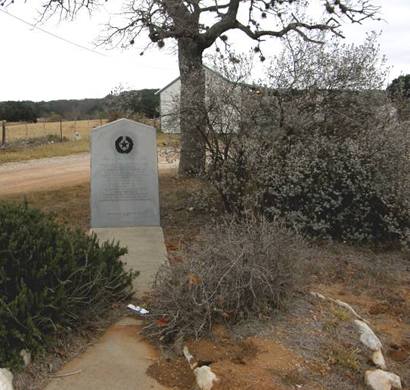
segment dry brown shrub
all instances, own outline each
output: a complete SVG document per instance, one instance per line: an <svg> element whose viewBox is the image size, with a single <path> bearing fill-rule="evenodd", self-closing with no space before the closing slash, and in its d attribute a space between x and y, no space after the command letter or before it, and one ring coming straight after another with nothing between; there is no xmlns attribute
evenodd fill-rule
<svg viewBox="0 0 410 390"><path fill-rule="evenodd" d="M214 323L222 322L233 323L245 318L271 316L275 310L284 308L287 301L293 294L299 284L303 260L306 256L307 247L303 239L276 222L257 221L253 218L248 218L239 222L231 220L207 227L202 233L200 240L183 254L184 261L175 265L164 265L158 272L152 293L151 322L146 328L147 334L163 341L170 341L187 336L200 337L209 333Z"/></svg>

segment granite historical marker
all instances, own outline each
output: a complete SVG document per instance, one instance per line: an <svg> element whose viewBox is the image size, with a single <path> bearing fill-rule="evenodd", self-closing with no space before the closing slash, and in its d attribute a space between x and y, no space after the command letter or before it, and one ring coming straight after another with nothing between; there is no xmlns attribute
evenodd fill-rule
<svg viewBox="0 0 410 390"><path fill-rule="evenodd" d="M126 119L122 119L94 129L91 133L91 228L114 227L159 226L160 221L159 210L158 175L156 145L156 132L155 128Z"/></svg>

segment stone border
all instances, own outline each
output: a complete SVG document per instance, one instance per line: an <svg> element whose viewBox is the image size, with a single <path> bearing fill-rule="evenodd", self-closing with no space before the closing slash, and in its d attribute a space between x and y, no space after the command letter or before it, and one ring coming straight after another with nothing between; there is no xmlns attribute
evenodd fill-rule
<svg viewBox="0 0 410 390"><path fill-rule="evenodd" d="M365 346L372 351L371 360L378 369L368 370L365 373L365 382L367 386L373 390L381 390L402 389L401 380L399 376L393 373L386 371L387 367L385 361L382 351L383 346L380 340L370 327L369 322L362 317L348 304L342 301L327 297L320 293L311 291L310 293L312 296L321 300L332 302L349 311L356 318L353 322L360 334L360 342Z"/></svg>

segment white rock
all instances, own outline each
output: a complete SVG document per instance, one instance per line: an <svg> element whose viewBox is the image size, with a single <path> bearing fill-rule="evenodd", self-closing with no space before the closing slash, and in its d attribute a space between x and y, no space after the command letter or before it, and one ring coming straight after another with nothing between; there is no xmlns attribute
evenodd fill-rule
<svg viewBox="0 0 410 390"><path fill-rule="evenodd" d="M358 328L360 333L360 341L366 346L373 351L377 351L382 349L382 344L378 337L375 334L371 328L364 322L359 320L355 320L354 322Z"/></svg>
<svg viewBox="0 0 410 390"><path fill-rule="evenodd" d="M198 363L195 360L192 354L188 350L187 346L184 346L183 353L193 372L195 376L198 389L201 390L211 390L215 382L219 381L216 376L212 371L210 367L205 365L197 368Z"/></svg>
<svg viewBox="0 0 410 390"><path fill-rule="evenodd" d="M183 349L183 353L187 361L191 368L192 369L194 369L196 367L196 363L193 356L189 351L186 345L185 347L184 345Z"/></svg>
<svg viewBox="0 0 410 390"><path fill-rule="evenodd" d="M317 292L311 291L310 294L314 297L318 298L322 300L326 300L325 296Z"/></svg>
<svg viewBox="0 0 410 390"><path fill-rule="evenodd" d="M28 351L23 349L23 350L20 351L20 356L22 357L24 364L25 368L26 367L31 363L31 353Z"/></svg>
<svg viewBox="0 0 410 390"><path fill-rule="evenodd" d="M200 390L211 390L215 382L217 382L217 378L209 366L203 366L196 368L193 370L196 380L197 385Z"/></svg>
<svg viewBox="0 0 410 390"><path fill-rule="evenodd" d="M372 355L372 360L375 365L380 368L384 370L386 369L386 365L384 357L380 349L378 351L374 351Z"/></svg>
<svg viewBox="0 0 410 390"><path fill-rule="evenodd" d="M351 313L357 318L362 321L365 322L363 318L353 309L351 305L350 305L345 302L338 300L333 300L336 304L346 309Z"/></svg>
<svg viewBox="0 0 410 390"><path fill-rule="evenodd" d="M352 306L340 300L331 298L327 298L323 295L317 292L311 291L310 294L314 297L318 298L322 300L328 300L346 309L347 310L357 318L364 322L368 322L360 316L353 308Z"/></svg>
<svg viewBox="0 0 410 390"><path fill-rule="evenodd" d="M365 376L365 381L366 385L370 387L373 390L391 390L391 388L402 389L400 377L390 372L384 371L380 369L375 370L370 370L366 371Z"/></svg>
<svg viewBox="0 0 410 390"><path fill-rule="evenodd" d="M13 375L9 370L4 368L0 368L0 390L13 390L13 385L12 383L13 379Z"/></svg>

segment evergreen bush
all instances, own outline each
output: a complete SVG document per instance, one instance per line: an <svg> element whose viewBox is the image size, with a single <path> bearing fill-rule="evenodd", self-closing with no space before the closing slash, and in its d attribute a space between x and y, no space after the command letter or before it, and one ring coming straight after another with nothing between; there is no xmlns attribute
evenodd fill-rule
<svg viewBox="0 0 410 390"><path fill-rule="evenodd" d="M208 112L208 133L204 134L208 155L206 177L218 191L227 211L242 216L248 214L250 210L271 220L282 219L291 227L307 236L356 242L410 242L410 204L408 196L410 189L410 122L399 123L395 109L382 89L387 73L384 56L380 56L377 34L371 33L361 45L346 45L336 41L327 43L319 47L296 36L287 40L283 51L267 68L266 85L252 87L238 83L235 87L241 91L240 105L234 100L235 94L223 94L211 101L214 111ZM215 109L219 111L222 117L227 117L222 109L228 104L235 109L239 124L228 120L223 131L214 126ZM232 80L237 71L227 69L226 77Z"/></svg>
<svg viewBox="0 0 410 390"><path fill-rule="evenodd" d="M373 241L379 243L407 241L410 227L410 205L407 194L410 186L408 152L410 144L405 129L393 128L385 132L378 130L357 138L343 138L317 134L290 143L285 157L271 155L271 159L265 159L260 170L262 174L258 176L256 187L260 189L259 206L262 213L270 218L284 218L289 224L310 237L344 240L351 242L366 242Z"/></svg>
<svg viewBox="0 0 410 390"><path fill-rule="evenodd" d="M4 204L0 205L0 367L15 367L21 364L20 351L25 349L35 353L47 347L60 332L76 328L104 312L113 302L124 299L130 294L132 283L135 273L124 271L122 262L118 259L126 253L126 249L113 242L99 243L94 233L90 236L79 230L75 231L55 222L53 218L25 205Z"/></svg>

